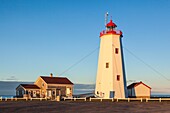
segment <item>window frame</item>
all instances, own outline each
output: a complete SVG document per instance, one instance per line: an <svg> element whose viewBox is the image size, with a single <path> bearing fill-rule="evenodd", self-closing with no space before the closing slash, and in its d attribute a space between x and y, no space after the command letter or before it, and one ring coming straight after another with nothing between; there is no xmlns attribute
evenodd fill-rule
<svg viewBox="0 0 170 113"><path fill-rule="evenodd" d="M120 81L120 75L117 75L117 79L116 77L117 81Z"/></svg>
<svg viewBox="0 0 170 113"><path fill-rule="evenodd" d="M115 54L119 54L119 48L115 48Z"/></svg>
<svg viewBox="0 0 170 113"><path fill-rule="evenodd" d="M106 62L106 68L109 68L109 62Z"/></svg>

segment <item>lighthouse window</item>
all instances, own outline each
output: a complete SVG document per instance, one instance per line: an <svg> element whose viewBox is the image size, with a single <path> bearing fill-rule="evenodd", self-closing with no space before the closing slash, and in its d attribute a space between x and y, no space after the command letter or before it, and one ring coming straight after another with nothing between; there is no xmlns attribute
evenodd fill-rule
<svg viewBox="0 0 170 113"><path fill-rule="evenodd" d="M120 81L120 75L117 75L117 81Z"/></svg>
<svg viewBox="0 0 170 113"><path fill-rule="evenodd" d="M115 53L118 54L119 50L118 48L115 48Z"/></svg>
<svg viewBox="0 0 170 113"><path fill-rule="evenodd" d="M106 63L106 68L109 68L109 63Z"/></svg>

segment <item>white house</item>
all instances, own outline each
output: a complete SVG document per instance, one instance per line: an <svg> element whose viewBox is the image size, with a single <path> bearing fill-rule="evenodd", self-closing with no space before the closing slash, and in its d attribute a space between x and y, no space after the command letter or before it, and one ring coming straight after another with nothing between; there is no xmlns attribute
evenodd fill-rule
<svg viewBox="0 0 170 113"><path fill-rule="evenodd" d="M128 97L137 98L150 98L151 92L151 87L150 87L142 82L138 82L130 84L127 88L128 90Z"/></svg>

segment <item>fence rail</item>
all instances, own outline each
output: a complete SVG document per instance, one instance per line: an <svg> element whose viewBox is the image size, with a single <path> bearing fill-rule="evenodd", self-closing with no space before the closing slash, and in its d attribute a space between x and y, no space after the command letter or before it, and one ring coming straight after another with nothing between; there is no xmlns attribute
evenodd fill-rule
<svg viewBox="0 0 170 113"><path fill-rule="evenodd" d="M64 101L68 100L75 101L80 100L89 101L91 101L89 102L94 101L92 102L97 101L103 102L104 101L119 102L123 101L126 102L131 102L136 101L143 102L147 102L158 101L156 102L169 101L170 103L170 98L115 98L117 99L111 98L106 99L100 98L87 98L89 99L85 98L64 98Z"/></svg>
<svg viewBox="0 0 170 113"><path fill-rule="evenodd" d="M70 98L66 97L68 98L64 98L64 101L68 100L72 100L77 101L78 100L82 100L86 101L86 98L71 98L73 97Z"/></svg>
<svg viewBox="0 0 170 113"><path fill-rule="evenodd" d="M135 101L144 102L151 102L155 101L159 102L168 101L170 102L170 98L111 98L107 99L99 98L75 98L71 97L67 98L69 97L65 98L67 97L63 98L64 101L87 101L91 102L98 101L103 102L103 101L118 102L123 102L121 101L126 102L131 102ZM4 98L0 97L0 101L32 101L36 100L41 101L46 100L46 101L50 99L44 98L12 98L14 97L8 98Z"/></svg>
<svg viewBox="0 0 170 113"><path fill-rule="evenodd" d="M38 100L40 101L45 100L49 100L46 98L12 98L14 97L9 98L5 97L5 98L0 97L0 101L29 101Z"/></svg>

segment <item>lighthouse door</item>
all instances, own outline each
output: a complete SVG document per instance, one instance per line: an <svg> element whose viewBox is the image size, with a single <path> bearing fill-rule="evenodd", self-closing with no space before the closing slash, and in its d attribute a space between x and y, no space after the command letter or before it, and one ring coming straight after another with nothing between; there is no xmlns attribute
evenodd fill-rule
<svg viewBox="0 0 170 113"><path fill-rule="evenodd" d="M115 92L116 91L110 91L110 98L114 98Z"/></svg>

